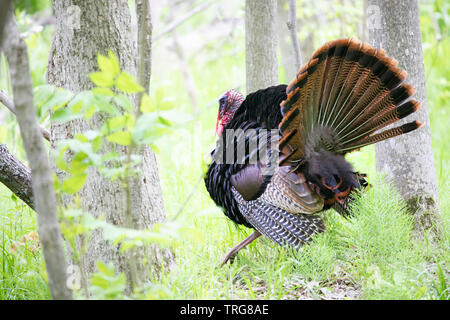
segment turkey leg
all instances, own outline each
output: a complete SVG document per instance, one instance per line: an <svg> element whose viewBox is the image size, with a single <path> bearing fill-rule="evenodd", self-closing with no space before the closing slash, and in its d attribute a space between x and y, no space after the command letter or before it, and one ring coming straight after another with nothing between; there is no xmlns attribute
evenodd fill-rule
<svg viewBox="0 0 450 320"><path fill-rule="evenodd" d="M227 253L220 266L221 267L229 261L227 260L233 259L238 252L243 248L259 237L262 234L257 231L253 233L237 245L230 249L228 253Z"/></svg>

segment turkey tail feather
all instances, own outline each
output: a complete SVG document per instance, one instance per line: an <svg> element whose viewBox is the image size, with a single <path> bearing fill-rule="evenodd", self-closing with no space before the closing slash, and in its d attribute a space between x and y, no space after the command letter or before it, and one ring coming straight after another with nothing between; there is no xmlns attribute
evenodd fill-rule
<svg viewBox="0 0 450 320"><path fill-rule="evenodd" d="M279 166L290 166L301 171L310 183L312 188L325 199L326 206L332 206L334 201L342 204L353 189L359 189L367 183L358 175L344 158L345 154L365 146L403 134L419 128L422 124L416 121L382 131L382 129L415 112L420 108L420 102L408 99L416 92L411 85L403 83L407 76L406 72L398 67L398 62L386 56L385 51L353 39L339 39L325 44L317 50L306 64L300 68L296 78L286 87L287 99L280 104L283 117L280 123L281 139L278 146L281 153Z"/></svg>
<svg viewBox="0 0 450 320"><path fill-rule="evenodd" d="M385 51L353 39L340 39L325 44L315 52L309 62L302 66L296 77L286 89L287 99L281 103L282 120L279 127L282 134L279 148L283 155L284 164L300 163L307 160L310 154L321 149L343 155L360 147L381 141L409 131L401 127L377 133L381 129L413 113L420 107L420 103L414 100L407 101L415 92L413 87L402 82L407 78L406 72L397 67L397 61L386 56ZM416 129L421 126L416 123L407 127Z"/></svg>

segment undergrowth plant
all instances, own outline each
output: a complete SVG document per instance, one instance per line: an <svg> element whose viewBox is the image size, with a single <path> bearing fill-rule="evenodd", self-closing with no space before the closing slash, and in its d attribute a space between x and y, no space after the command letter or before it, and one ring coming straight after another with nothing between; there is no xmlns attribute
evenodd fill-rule
<svg viewBox="0 0 450 320"><path fill-rule="evenodd" d="M62 123L78 119L88 122L94 117L103 117L104 123L100 129L94 128L74 135L72 139L59 140L53 153L56 168L64 174L54 177L54 186L61 203L62 196L70 195L71 202L59 207L62 232L72 254L73 261L81 270L79 274L83 274L81 259L87 248L92 231L101 229L104 240L109 241L114 245L120 245L121 252L131 252L143 246L155 243L164 246L171 245L182 229L175 223L156 224L151 230L137 230L130 228L131 208L127 207L127 224L117 226L107 222L101 217L95 217L88 212L82 210L77 194L83 186L87 178L89 168L95 168L105 178L118 182L126 190L130 190L130 178L139 176L139 165L142 161L141 146L146 145L153 146L158 137L169 132L173 124L160 111L156 110L156 103L144 92L137 110L133 107L136 94L145 91L128 72L120 70L119 62L110 50L108 56L98 55L99 72L90 73L89 77L96 87L74 95L70 91L48 85L37 88L34 101L40 109L50 111L52 123ZM89 286L88 279L84 279L72 288L79 294L93 298L123 298L124 274L115 275L113 266L98 262L97 266L99 273L92 275ZM116 146L109 152L105 152L103 147L107 144ZM128 254L129 263L134 263L134 254ZM130 286L138 291L136 282ZM126 191L127 198L131 195Z"/></svg>

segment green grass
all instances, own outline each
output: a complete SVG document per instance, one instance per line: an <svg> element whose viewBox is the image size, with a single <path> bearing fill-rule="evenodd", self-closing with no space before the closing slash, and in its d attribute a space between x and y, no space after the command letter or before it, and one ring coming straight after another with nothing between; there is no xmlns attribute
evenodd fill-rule
<svg viewBox="0 0 450 320"><path fill-rule="evenodd" d="M142 298L155 299L346 299L449 299L450 241L450 200L448 135L450 86L447 54L450 50L450 38L445 38L436 46L429 20L421 19L424 35L424 56L427 78L427 90L436 174L441 205L442 236L440 241L432 243L426 238L421 240L414 236L412 219L395 190L382 182L382 178L376 174L373 146L350 155L349 159L358 170L369 173L369 181L374 186L355 203L353 217L346 219L331 211L323 213L327 231L296 252L280 248L266 239L259 239L240 252L233 264L218 268L223 257L229 249L250 234L252 230L237 226L228 220L210 198L201 179L215 142L214 128L217 109L215 102L220 94L230 88L245 85L245 61L242 30L237 30L230 41L209 44L205 51L190 59L190 67L197 86L199 112L193 116L181 73L171 65L171 61L159 58L166 47L156 44L151 94L166 98L165 108L176 107L176 117L194 119L157 142L157 158L168 220L178 215L177 221L192 230L175 245L176 266L148 285ZM0 184L0 299L48 299L50 295L46 282L41 250L33 253L25 245L14 251L11 246L36 229L36 218L33 212L18 202L11 200L11 193ZM0 143L6 143L14 154L24 157L13 116L9 117L6 125L0 125ZM35 71L33 76L37 85L42 81L42 72ZM44 50L41 43L31 42L36 50ZM43 52L30 52L32 57L41 57ZM50 41L47 36L32 41ZM42 62L32 69L41 70Z"/></svg>
<svg viewBox="0 0 450 320"><path fill-rule="evenodd" d="M295 252L282 249L264 239L259 239L238 255L233 264L218 269L221 260L229 248L248 235L248 230L237 228L222 217L220 212L204 217L191 216L187 211L182 223L191 225L199 237L186 239L176 248L178 267L164 277L163 284L170 293L167 297L181 299L260 299L320 298L402 299L431 299L448 298L447 286L449 265L448 248L444 246L436 246L424 241L413 240L413 221L397 193L390 187L376 180L373 188L363 195L355 205L354 217L346 220L330 210L325 213L327 232L317 236L312 243ZM443 271L440 279L438 263Z"/></svg>
<svg viewBox="0 0 450 320"><path fill-rule="evenodd" d="M14 202L9 196L10 192L2 185L0 185L0 223L0 299L46 299L50 298L48 287L44 279L45 275L42 255L41 250L36 250L36 241L29 238L36 230L36 220L35 213L20 201Z"/></svg>

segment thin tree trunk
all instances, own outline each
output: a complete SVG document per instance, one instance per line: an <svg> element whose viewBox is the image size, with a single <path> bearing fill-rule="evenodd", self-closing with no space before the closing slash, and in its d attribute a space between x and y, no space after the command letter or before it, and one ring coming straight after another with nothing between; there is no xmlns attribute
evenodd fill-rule
<svg viewBox="0 0 450 320"><path fill-rule="evenodd" d="M3 32L4 26L5 28L7 14L9 13L12 2L11 0L3 0L0 4L0 48L2 45L2 39Z"/></svg>
<svg viewBox="0 0 450 320"><path fill-rule="evenodd" d="M53 0L53 7L56 18L56 28L51 48L47 73L47 82L77 92L94 87L87 74L98 70L96 57L98 53L106 54L109 49L118 57L122 69L136 76L136 56L148 54L150 40L146 34L141 40L141 49L138 55L136 48L136 39L131 32L130 25L131 18L127 0L107 1ZM131 211L127 206L127 191L117 182L112 182L99 174L95 168L89 168L86 182L79 195L83 209L97 216L104 214L107 221L116 225L126 225L128 210L132 215L132 219L137 229L148 228L154 224L166 220L156 160L152 150L145 148L142 152L143 158L140 177L132 179L129 188ZM100 232L95 232L91 239L87 253L84 258L84 277L96 270L95 262L99 260L106 262L111 261L131 279L130 269L123 254L119 253L119 248L104 241ZM98 130L104 122L103 116L97 115L89 122L77 120L62 124L51 124L52 148L57 141L73 137L77 133L93 128ZM164 257L156 257L157 252L150 253L143 249L140 259L145 253L150 265L160 267L163 260L169 262L172 255L164 253ZM145 71L139 74L139 80L149 84L150 78L150 60L140 60L140 67L145 64ZM127 155L127 148L108 145L101 151L105 153L112 151ZM137 265L139 274L145 279L148 268L139 261ZM79 13L67 23L67 12ZM151 28L151 21L147 21L147 28ZM66 203L71 200L65 199Z"/></svg>
<svg viewBox="0 0 450 320"><path fill-rule="evenodd" d="M287 26L289 30L291 40L294 52L295 64L295 68L297 73L300 68L302 63L302 59L298 37L297 30L297 17L296 12L297 8L296 4L296 0L289 0L289 17L287 22Z"/></svg>
<svg viewBox="0 0 450 320"><path fill-rule="evenodd" d="M16 114L24 146L33 176L32 183L35 207L38 214L38 231L46 265L50 290L53 299L72 299L72 295L66 284L67 278L67 267L64 254L63 243L58 218L56 196L53 189L53 181L47 153L34 107L32 82L28 59L26 44L20 36L19 30L14 18L13 10L9 10L7 25L4 34L6 38L3 43L3 48L9 64Z"/></svg>
<svg viewBox="0 0 450 320"><path fill-rule="evenodd" d="M145 90L148 93L150 85L151 73L152 49L152 34L153 28L151 14L150 0L135 0L136 12L138 28L137 41L138 56L137 67L137 78L139 83ZM140 105L141 98L143 93L139 93L138 105ZM139 108L136 109L140 112Z"/></svg>
<svg viewBox="0 0 450 320"><path fill-rule="evenodd" d="M246 82L247 94L267 87L278 83L277 39L276 28L276 21L277 5L276 0L246 0L245 4L246 52Z"/></svg>
<svg viewBox="0 0 450 320"><path fill-rule="evenodd" d="M427 102L419 16L419 12L417 0L399 1L368 0L368 20L369 38L372 45L385 49L388 55L399 61L399 66L409 72L407 82L412 84L416 89L415 99L422 103L422 107L412 116L402 120L400 124L411 121L412 117L424 123L423 127L411 134L404 135L375 145L376 163L377 170L385 173L388 179L394 183L415 216L417 229L422 235L424 230L438 231L439 227L439 205L431 139L429 114Z"/></svg>
<svg viewBox="0 0 450 320"><path fill-rule="evenodd" d="M185 54L184 50L180 44L177 33L177 30L174 29L171 33L172 37L174 51L179 61L179 67L184 80L185 87L190 99L192 113L196 113L198 110L197 93L196 95L197 90L195 84L195 80L190 71L189 66L189 61ZM173 13L176 9L175 3L173 0L169 2L169 17L172 22L174 15Z"/></svg>
<svg viewBox="0 0 450 320"><path fill-rule="evenodd" d="M288 19L288 12L285 8L288 2L287 0L277 0L277 34L280 50L281 60L285 75L285 79L280 79L286 83L288 83L294 79L298 70L295 70L295 62L294 53L291 45L289 41L289 34L286 22Z"/></svg>

